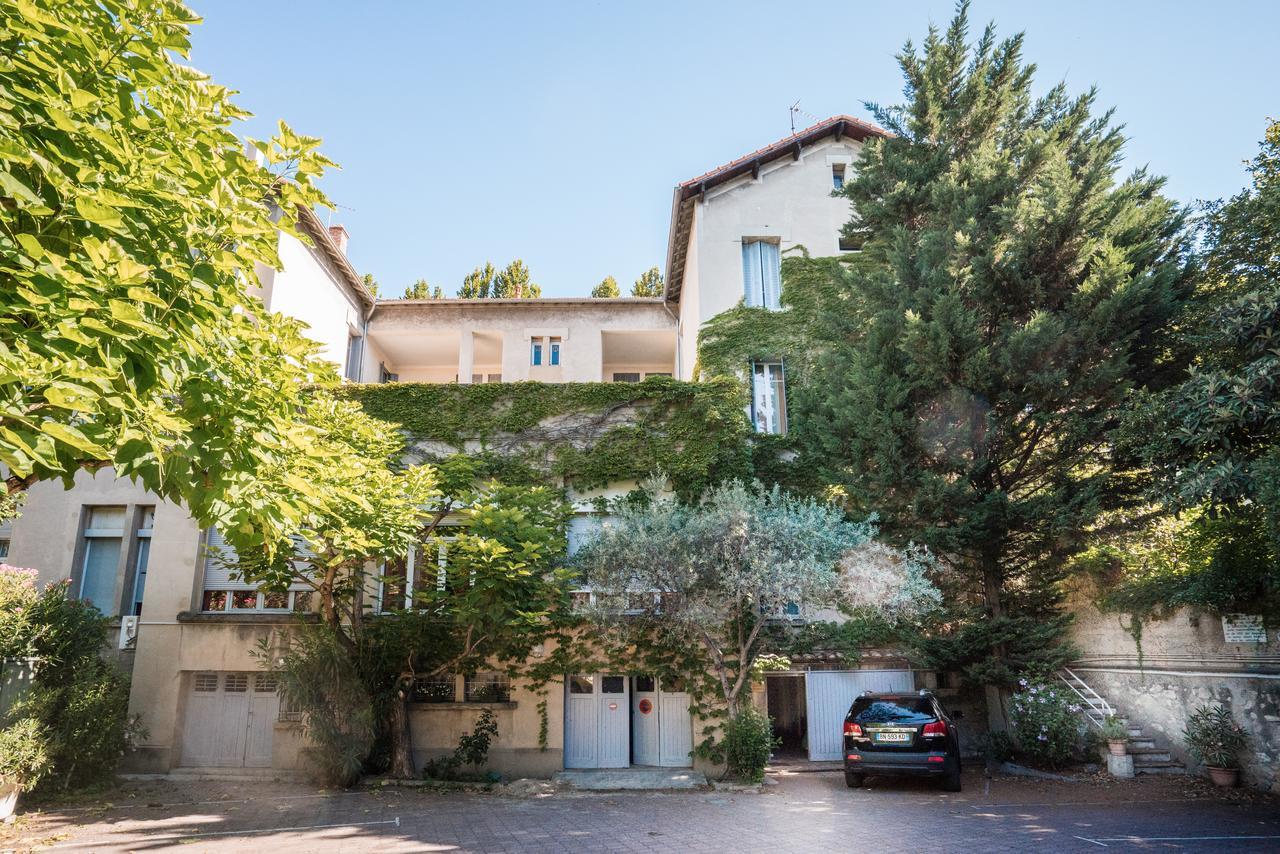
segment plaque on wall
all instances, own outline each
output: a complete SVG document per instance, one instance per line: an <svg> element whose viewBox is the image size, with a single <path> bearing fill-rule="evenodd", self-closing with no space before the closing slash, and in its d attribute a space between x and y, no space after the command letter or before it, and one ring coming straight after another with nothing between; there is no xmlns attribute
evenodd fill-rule
<svg viewBox="0 0 1280 854"><path fill-rule="evenodd" d="M1223 616L1222 621L1225 643L1267 643L1267 632L1261 616L1248 614L1229 614Z"/></svg>

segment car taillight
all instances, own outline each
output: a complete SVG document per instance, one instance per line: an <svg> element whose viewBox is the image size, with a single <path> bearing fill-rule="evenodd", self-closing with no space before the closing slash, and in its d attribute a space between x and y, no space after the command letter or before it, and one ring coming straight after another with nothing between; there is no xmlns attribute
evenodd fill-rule
<svg viewBox="0 0 1280 854"><path fill-rule="evenodd" d="M941 721L938 721L925 724L922 734L923 737L945 737L947 734L947 726L945 722Z"/></svg>
<svg viewBox="0 0 1280 854"><path fill-rule="evenodd" d="M845 722L843 732L844 736L861 737L862 735L862 729L859 724L851 722Z"/></svg>

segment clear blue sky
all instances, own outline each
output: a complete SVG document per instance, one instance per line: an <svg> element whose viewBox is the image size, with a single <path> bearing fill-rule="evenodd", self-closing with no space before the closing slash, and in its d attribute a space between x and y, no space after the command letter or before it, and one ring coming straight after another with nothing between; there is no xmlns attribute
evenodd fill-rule
<svg viewBox="0 0 1280 854"><path fill-rule="evenodd" d="M366 2L190 0L206 22L195 29L193 64L240 92L238 103L256 114L243 132L261 136L281 117L298 130L325 139L323 151L343 166L322 183L352 235L349 253L358 270L373 273L391 296L420 276L453 294L467 271L488 259L498 265L523 257L546 295L585 295L603 276L613 274L625 290L641 271L664 262L672 186L788 134L791 102L818 118L844 112L866 117L863 101L900 102L902 83L893 55L909 36L919 43L930 21L944 26L954 9L950 0L773 3L646 0L642 2ZM1114 106L1129 135L1128 161L1169 177L1168 193L1183 202L1231 195L1247 181L1242 162L1254 154L1268 115L1280 116L1280 2L1233 0L1074 0L1070 3L975 0L975 30L994 18L1003 34L1026 31L1026 57L1037 64L1040 90L1063 78L1074 93L1097 84L1102 106Z"/></svg>

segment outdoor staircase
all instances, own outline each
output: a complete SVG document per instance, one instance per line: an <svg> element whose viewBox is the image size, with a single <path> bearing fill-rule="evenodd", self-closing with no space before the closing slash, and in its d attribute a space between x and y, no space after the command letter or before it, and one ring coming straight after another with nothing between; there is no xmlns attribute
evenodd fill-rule
<svg viewBox="0 0 1280 854"><path fill-rule="evenodd" d="M1088 724L1100 730L1108 717L1114 715L1127 726L1129 735L1127 753L1133 757L1135 774L1179 774L1186 773L1185 765L1173 758L1169 748L1158 746L1155 739L1145 734L1142 728L1136 725L1124 715L1119 714L1115 707L1073 671L1063 668L1057 672L1057 678L1076 695Z"/></svg>

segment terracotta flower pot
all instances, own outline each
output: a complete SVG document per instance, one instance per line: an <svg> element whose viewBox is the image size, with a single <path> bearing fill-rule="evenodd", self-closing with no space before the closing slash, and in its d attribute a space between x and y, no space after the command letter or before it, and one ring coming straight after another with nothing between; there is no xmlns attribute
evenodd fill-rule
<svg viewBox="0 0 1280 854"><path fill-rule="evenodd" d="M1124 756L1127 752L1127 740L1108 740L1108 747L1111 755L1118 756Z"/></svg>
<svg viewBox="0 0 1280 854"><path fill-rule="evenodd" d="M1211 766L1207 766L1211 778L1214 784L1221 787L1233 787L1237 786L1239 779L1239 768L1224 768Z"/></svg>

